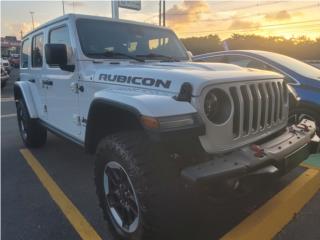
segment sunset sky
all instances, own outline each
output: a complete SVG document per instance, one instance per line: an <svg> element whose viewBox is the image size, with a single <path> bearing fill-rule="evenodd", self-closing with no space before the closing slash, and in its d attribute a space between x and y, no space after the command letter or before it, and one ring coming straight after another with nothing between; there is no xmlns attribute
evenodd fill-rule
<svg viewBox="0 0 320 240"><path fill-rule="evenodd" d="M281 1L264 1L260 0L250 1L236 0L238 1L210 1L206 0L192 1L171 1L167 0L167 25L175 30L179 37L202 36L212 34L217 34L223 39L229 37L232 33L249 34L258 34L266 36L271 35L283 36L287 38L305 35L313 39L320 37L320 0L313 0L297 1L293 0ZM62 1L1 1L1 36L11 35L15 35L20 38L20 30L25 34L32 29L30 11L34 11L34 16L35 24L38 25L61 15L62 15ZM102 16L111 17L111 5L110 1L65 1L65 7L66 13L77 13ZM158 23L158 1L150 1L142 0L142 11L136 11L120 9L120 18L156 24Z"/></svg>

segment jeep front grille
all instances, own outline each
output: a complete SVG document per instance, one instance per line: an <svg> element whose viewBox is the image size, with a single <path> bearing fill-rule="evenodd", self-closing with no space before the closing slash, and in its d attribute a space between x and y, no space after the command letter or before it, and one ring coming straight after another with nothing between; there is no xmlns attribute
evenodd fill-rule
<svg viewBox="0 0 320 240"><path fill-rule="evenodd" d="M249 83L230 87L229 90L234 104L233 125L233 137L234 139L262 131L277 124L288 118L284 114L283 106L287 103L288 97L287 88L281 80L270 80L268 81L258 82L247 84Z"/></svg>
<svg viewBox="0 0 320 240"><path fill-rule="evenodd" d="M262 80L255 80L226 82L205 87L202 92L200 97L194 102L201 116L206 128L206 133L200 139L202 145L207 152L212 154L226 152L258 141L286 127L288 120L289 108L287 87L282 79L264 79ZM211 98L216 101L210 105L206 101L208 94L215 94L216 98ZM226 95L217 93L224 92ZM229 102L225 99L227 95Z"/></svg>

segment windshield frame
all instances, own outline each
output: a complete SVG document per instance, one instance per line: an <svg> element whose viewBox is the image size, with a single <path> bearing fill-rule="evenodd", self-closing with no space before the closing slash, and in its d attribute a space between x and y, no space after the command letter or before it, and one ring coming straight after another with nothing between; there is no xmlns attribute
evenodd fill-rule
<svg viewBox="0 0 320 240"><path fill-rule="evenodd" d="M190 61L190 58L184 45L181 41L177 36L174 31L169 28L155 26L141 23L137 22L137 23L133 22L121 21L122 20L117 21L111 20L113 19L99 18L86 18L82 17L76 19L75 24L76 32L81 51L84 56L90 59L97 60L111 60L109 61L120 60L131 61L135 59L131 58L126 58L125 56L121 57L122 56L116 57L111 57L103 56L101 53L101 57L98 57L92 56L92 54L88 52L84 51L85 49L83 42L81 41L78 22L82 20L95 21L110 23L118 23L136 26L146 28L157 29L166 31L174 37L177 44L181 49L184 53L184 56L177 59L177 60L182 61ZM164 59L149 58L145 58L141 57L141 62L148 61L164 61ZM132 57L140 58L138 56L138 55L133 54ZM168 59L173 57L171 56L166 56L168 57Z"/></svg>

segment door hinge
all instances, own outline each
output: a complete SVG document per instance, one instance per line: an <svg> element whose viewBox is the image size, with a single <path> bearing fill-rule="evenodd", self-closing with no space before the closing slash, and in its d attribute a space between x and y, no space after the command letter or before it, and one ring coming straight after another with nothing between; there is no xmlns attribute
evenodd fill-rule
<svg viewBox="0 0 320 240"><path fill-rule="evenodd" d="M74 114L73 117L74 123L78 126L82 125L81 124L81 119L80 115Z"/></svg>
<svg viewBox="0 0 320 240"><path fill-rule="evenodd" d="M72 82L70 86L72 90L72 91L76 93L83 92L84 91L84 87L78 83L74 82L73 83Z"/></svg>

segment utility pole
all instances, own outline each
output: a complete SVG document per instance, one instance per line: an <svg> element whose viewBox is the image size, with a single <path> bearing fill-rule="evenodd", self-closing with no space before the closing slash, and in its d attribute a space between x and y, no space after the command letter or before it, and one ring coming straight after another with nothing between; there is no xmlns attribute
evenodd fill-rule
<svg viewBox="0 0 320 240"><path fill-rule="evenodd" d="M62 5L63 15L65 15L65 9L64 0L62 0Z"/></svg>
<svg viewBox="0 0 320 240"><path fill-rule="evenodd" d="M163 0L163 26L166 26L166 4L165 0Z"/></svg>
<svg viewBox="0 0 320 240"><path fill-rule="evenodd" d="M163 25L162 24L162 0L159 0L159 26Z"/></svg>
<svg viewBox="0 0 320 240"><path fill-rule="evenodd" d="M33 29L34 31L34 12L32 11L30 11L31 18L32 22Z"/></svg>
<svg viewBox="0 0 320 240"><path fill-rule="evenodd" d="M20 30L20 35L22 41L23 36L23 32L24 31Z"/></svg>
<svg viewBox="0 0 320 240"><path fill-rule="evenodd" d="M115 19L119 19L119 11L118 0L113 0L111 1L112 9L112 18Z"/></svg>

